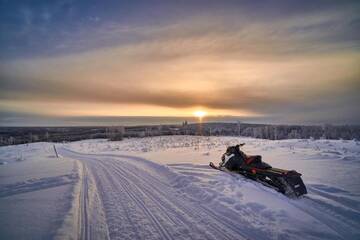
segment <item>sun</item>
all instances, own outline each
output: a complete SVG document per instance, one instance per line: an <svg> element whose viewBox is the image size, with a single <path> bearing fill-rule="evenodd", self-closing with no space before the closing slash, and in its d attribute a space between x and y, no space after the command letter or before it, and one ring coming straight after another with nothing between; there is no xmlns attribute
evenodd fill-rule
<svg viewBox="0 0 360 240"><path fill-rule="evenodd" d="M204 111L196 111L192 114L195 116L199 118L202 118L208 114Z"/></svg>

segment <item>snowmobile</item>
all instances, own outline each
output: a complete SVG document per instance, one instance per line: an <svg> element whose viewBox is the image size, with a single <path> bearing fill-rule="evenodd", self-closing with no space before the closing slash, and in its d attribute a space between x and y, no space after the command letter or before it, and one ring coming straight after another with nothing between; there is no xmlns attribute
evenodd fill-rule
<svg viewBox="0 0 360 240"><path fill-rule="evenodd" d="M273 167L263 161L260 155L251 156L247 155L239 149L245 143L234 146L230 146L222 156L221 161L217 167L213 162L209 164L212 168L223 171L237 173L256 181L268 187L270 187L283 194L289 197L294 198L301 196L307 193L307 190L301 178L301 174L293 170L286 170Z"/></svg>

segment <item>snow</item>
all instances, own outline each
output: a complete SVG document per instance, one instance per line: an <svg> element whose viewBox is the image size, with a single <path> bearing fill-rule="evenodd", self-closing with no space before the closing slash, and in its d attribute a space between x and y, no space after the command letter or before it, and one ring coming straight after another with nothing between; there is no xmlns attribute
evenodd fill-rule
<svg viewBox="0 0 360 240"><path fill-rule="evenodd" d="M54 237L69 209L72 199L73 185L79 179L75 168L74 161L70 159L56 159L51 151L51 145L44 143L33 143L35 144L1 147L0 150L0 159L8 161L7 165L1 165L0 170L0 239L48 239Z"/></svg>
<svg viewBox="0 0 360 240"><path fill-rule="evenodd" d="M332 140L286 140L276 141L238 137L162 136L145 138L127 139L117 142L110 142L103 139L89 140L55 145L61 157L56 159L52 143L37 143L0 148L0 162L7 163L0 166L0 239L30 238L81 239L360 239L360 182L358 178L360 169L360 143L356 141ZM249 154L260 154L267 163L280 168L295 169L301 173L309 193L298 199L290 199L275 191L238 175L221 172L207 167L210 161L217 163L227 146L246 142L243 150Z"/></svg>

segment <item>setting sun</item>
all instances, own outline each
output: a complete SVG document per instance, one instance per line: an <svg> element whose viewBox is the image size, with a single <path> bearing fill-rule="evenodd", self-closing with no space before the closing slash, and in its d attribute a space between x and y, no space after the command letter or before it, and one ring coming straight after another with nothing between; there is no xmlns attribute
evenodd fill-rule
<svg viewBox="0 0 360 240"><path fill-rule="evenodd" d="M194 114L194 116L201 118L202 118L208 114L204 111L196 111L192 114Z"/></svg>

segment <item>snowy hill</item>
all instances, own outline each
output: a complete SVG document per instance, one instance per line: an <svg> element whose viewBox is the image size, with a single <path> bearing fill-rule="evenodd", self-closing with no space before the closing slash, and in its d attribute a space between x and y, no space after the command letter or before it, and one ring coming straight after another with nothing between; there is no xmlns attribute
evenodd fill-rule
<svg viewBox="0 0 360 240"><path fill-rule="evenodd" d="M360 182L357 177L360 170L360 143L356 141L328 140L290 140L274 141L248 138L222 137L170 136L136 139L127 139L120 142L109 142L105 140L91 140L55 145L61 157L56 159L52 143L45 143L0 147L0 239L54 238L59 239L214 239L360 239ZM274 166L289 169L295 169L302 174L309 193L299 199L291 199L241 176L232 175L208 168L209 161L218 162L226 146L246 142L244 149L246 153L263 155L263 160Z"/></svg>

